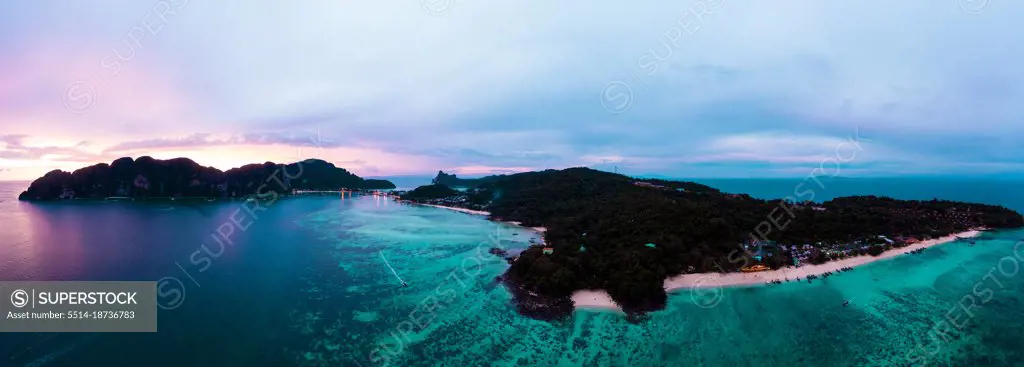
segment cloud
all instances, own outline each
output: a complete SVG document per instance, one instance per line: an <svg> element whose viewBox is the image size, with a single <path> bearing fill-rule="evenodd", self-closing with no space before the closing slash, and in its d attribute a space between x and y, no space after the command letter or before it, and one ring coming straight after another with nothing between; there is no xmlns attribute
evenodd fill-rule
<svg viewBox="0 0 1024 367"><path fill-rule="evenodd" d="M187 148L208 146L237 144L235 137L221 140L211 138L209 134L194 134L180 138L161 138L124 142L106 148L104 152L118 152L153 149L170 148Z"/></svg>
<svg viewBox="0 0 1024 367"><path fill-rule="evenodd" d="M459 167L475 172L582 165L671 174L705 175L742 169L775 174L797 171L835 153L835 146L858 128L874 139L856 159L858 174L907 166L961 174L1018 169L1024 150L1012 137L1024 135L1024 112L1018 103L1024 96L1024 68L1018 64L1024 45L1012 31L1024 4L1002 2L980 15L967 14L955 3L938 6L927 0L880 4L817 1L748 3L715 1L677 3L561 1L461 2L439 17L415 1L398 5L367 2L258 3L237 0L173 2L182 6L153 33L141 27L155 5L126 0L77 5L45 0L19 4L0 16L0 79L0 128L6 133L68 142L0 151L24 159L81 152L81 158L125 154L208 155L244 146L231 161L281 159L280 147L309 147L311 131L322 131L320 145L331 158L394 174L412 169L396 162L416 161L423 173ZM73 113L65 106L64 91L79 79L95 88L95 105L86 113ZM629 108L618 115L602 106L602 87L620 81L631 93ZM376 163L371 152L391 152L390 164ZM110 64L110 54L133 56ZM135 44L128 34L143 35Z"/></svg>
<svg viewBox="0 0 1024 367"><path fill-rule="evenodd" d="M537 169L533 167L513 167L491 166L459 166L451 168L447 172L452 173L473 176L503 174L510 174L529 171Z"/></svg>
<svg viewBox="0 0 1024 367"><path fill-rule="evenodd" d="M246 134L218 137L208 133L198 133L179 138L162 138L123 142L111 146L105 149L104 152L126 152L173 148L193 148L238 145L278 145L296 147L309 147L332 148L344 146L326 139L319 135L305 134L297 134L290 132L288 133Z"/></svg>
<svg viewBox="0 0 1024 367"><path fill-rule="evenodd" d="M855 159L859 156L864 161L864 151L872 148L870 140L854 135L845 138L822 136L795 135L776 132L762 132L725 136L713 139L702 149L707 153L683 160L690 162L711 162L734 161L774 163L816 163L829 158L847 160ZM891 154L887 159L896 159Z"/></svg>
<svg viewBox="0 0 1024 367"><path fill-rule="evenodd" d="M99 158L99 155L79 149L86 145L84 141L71 146L25 145L26 135L10 134L8 135L0 135L0 159L13 160L59 160L88 162L93 160Z"/></svg>
<svg viewBox="0 0 1024 367"><path fill-rule="evenodd" d="M365 165L369 162L361 159L356 159L354 160L342 161L338 161L335 163L346 165L356 165L360 166Z"/></svg>

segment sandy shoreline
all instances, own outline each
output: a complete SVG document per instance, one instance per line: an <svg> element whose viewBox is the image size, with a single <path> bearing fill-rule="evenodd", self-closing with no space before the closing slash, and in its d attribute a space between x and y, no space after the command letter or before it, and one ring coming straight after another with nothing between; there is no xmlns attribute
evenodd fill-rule
<svg viewBox="0 0 1024 367"><path fill-rule="evenodd" d="M462 208L445 206L430 204L421 203L413 202L409 201L410 203L432 207L446 209L474 215L490 216L491 212L474 210Z"/></svg>
<svg viewBox="0 0 1024 367"><path fill-rule="evenodd" d="M527 227L536 232L543 233L547 231L546 227ZM510 222L505 222L518 226L524 226L520 223L522 222L514 221L508 221Z"/></svg>
<svg viewBox="0 0 1024 367"><path fill-rule="evenodd" d="M621 309L614 301L607 292L600 290L581 290L573 293L571 297L576 309L584 308L590 310L598 310L613 311L623 313Z"/></svg>
<svg viewBox="0 0 1024 367"><path fill-rule="evenodd" d="M820 275L827 272L837 272L843 268L851 268L899 256L909 252L955 241L959 238L975 237L983 233L977 229L939 238L919 242L905 247L887 251L878 256L867 255L852 257L817 265L810 264L797 267L789 267L775 270L752 273L733 272L724 274L718 273L704 273L684 274L666 279L663 284L666 292L682 289L751 286L765 285L770 280L804 279L809 275ZM576 309L591 309L622 312L620 308L604 290L581 290L573 293L571 297ZM462 208L412 202L410 203L460 212L473 215L491 216L490 212ZM543 227L528 227L542 235L547 229ZM509 221L504 223L522 226L521 222Z"/></svg>
<svg viewBox="0 0 1024 367"><path fill-rule="evenodd" d="M406 202L414 204L450 210L474 215L489 216L492 214L486 211L473 210L464 208L444 206L440 205L420 203L411 201L407 201L403 200L403 202ZM536 232L543 233L547 230L545 227L527 227ZM522 223L515 221L502 221L503 223L507 223L522 227Z"/></svg>
<svg viewBox="0 0 1024 367"><path fill-rule="evenodd" d="M877 261L888 259L913 251L955 241L959 238L975 237L982 233L977 229L935 239L923 241L901 248L889 250L878 256L867 255L848 258L817 265L806 265L799 267L789 267L775 270L752 273L744 273L738 272L722 274L718 273L704 273L684 274L666 279L664 285L667 292L681 289L749 286L765 285L767 281L788 279L793 280L797 278L804 279L809 275L818 275L828 272L836 272L845 267L857 267ZM598 290L576 291L572 296L576 308L613 310L619 310L618 306L605 291Z"/></svg>

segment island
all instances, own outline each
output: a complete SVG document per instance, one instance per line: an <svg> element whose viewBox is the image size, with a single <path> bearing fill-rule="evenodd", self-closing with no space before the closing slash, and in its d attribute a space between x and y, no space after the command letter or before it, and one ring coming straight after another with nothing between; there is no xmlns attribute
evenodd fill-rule
<svg viewBox="0 0 1024 367"><path fill-rule="evenodd" d="M112 198L135 199L184 198L219 199L224 198L241 198L273 191L286 195L295 190L375 190L394 189L395 185L386 180L364 179L326 161L313 159L287 164L268 162L261 164L252 164L224 171L211 167L205 167L187 158L160 160L145 156L136 159L128 157L118 159L109 164L98 164L69 172L58 170L51 171L31 183L28 189L19 195L19 201L46 201L66 199L101 199Z"/></svg>
<svg viewBox="0 0 1024 367"><path fill-rule="evenodd" d="M459 178L456 174L446 174L443 170L438 172L438 173L432 181L432 185L443 185L452 188L474 188L480 184L504 177L504 175L498 175L488 176L480 178L470 179Z"/></svg>
<svg viewBox="0 0 1024 367"><path fill-rule="evenodd" d="M976 230L1024 227L1022 214L1000 206L938 200L918 201L872 196L843 197L823 202L804 201L808 187L798 188L790 199L762 200L743 194L729 194L699 183L658 179L641 179L585 168L572 168L461 180L440 171L433 184L399 194L401 200L423 204L450 207L490 215L489 219L545 228L544 242L533 245L510 259L510 268L500 278L513 295L519 313L539 319L559 319L574 311L573 294L597 290L606 295L631 318L641 318L648 312L665 308L667 298L666 287L672 280L689 275L742 273L827 263L853 257L878 256L890 250L912 247ZM468 189L458 191L444 185L454 182Z"/></svg>

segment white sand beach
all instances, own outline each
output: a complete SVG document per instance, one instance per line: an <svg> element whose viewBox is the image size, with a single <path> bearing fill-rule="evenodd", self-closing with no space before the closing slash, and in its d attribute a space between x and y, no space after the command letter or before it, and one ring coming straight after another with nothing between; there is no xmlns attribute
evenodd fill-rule
<svg viewBox="0 0 1024 367"><path fill-rule="evenodd" d="M582 290L573 293L571 298L576 308L594 309L611 311L622 312L620 308L615 301L611 298L607 292L600 290Z"/></svg>
<svg viewBox="0 0 1024 367"><path fill-rule="evenodd" d="M474 215L489 216L492 214L486 211L473 210L464 208L453 207L430 204L420 203L409 201L402 201L414 204L438 208L451 210L455 211ZM546 227L527 227L532 230L543 234L547 230ZM508 221L508 223L518 226L522 226L521 222L513 221Z"/></svg>
<svg viewBox="0 0 1024 367"><path fill-rule="evenodd" d="M420 204L433 207L446 209L464 213L476 215L489 216L492 214L486 211L473 210L464 208L452 207L436 205L428 204Z"/></svg>
<svg viewBox="0 0 1024 367"><path fill-rule="evenodd" d="M536 232L542 233L542 234L547 231L546 227L528 227L532 230ZM506 223L509 223L518 226L523 226L521 222L515 221L510 221Z"/></svg>
<svg viewBox="0 0 1024 367"><path fill-rule="evenodd" d="M855 267L905 254L909 252L934 246L954 241L960 238L976 237L983 231L971 230L944 237L919 242L902 248L894 249L884 252L878 256L867 255L848 258L817 265L807 265L753 273L704 273L684 274L666 279L664 285L667 292L682 289L728 287L765 285L767 281L788 279L793 280L797 278L804 279L809 275L818 275L828 272L835 272L846 267ZM572 296L576 308L611 309L618 309L617 305L606 292L599 290L576 291Z"/></svg>
<svg viewBox="0 0 1024 367"><path fill-rule="evenodd" d="M445 206L431 204L419 203L411 201L407 201L403 200L403 202L406 202L414 204L451 210L469 214L486 216L490 216L491 212L474 210L462 208Z"/></svg>

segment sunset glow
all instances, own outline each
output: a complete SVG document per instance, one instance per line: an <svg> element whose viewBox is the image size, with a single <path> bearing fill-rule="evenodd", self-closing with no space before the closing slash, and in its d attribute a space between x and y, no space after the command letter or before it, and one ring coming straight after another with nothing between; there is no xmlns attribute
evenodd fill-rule
<svg viewBox="0 0 1024 367"><path fill-rule="evenodd" d="M1020 175L1024 170L1024 147L1014 137L1024 135L1024 110L1019 108L1024 72L1015 62L1024 50L1017 38L998 35L1016 25L1017 4L1007 3L982 17L966 15L961 8L918 1L889 4L886 11L854 3L734 4L720 1L693 17L695 9L681 6L675 14L654 3L514 2L496 5L466 3L435 16L420 4L267 3L254 10L248 2L161 1L154 4L117 0L104 7L48 1L29 2L5 9L0 34L0 180L30 180L52 169L70 170L127 156L187 157L222 170L243 164L316 157L310 146L318 136L324 141L318 156L362 175L431 174L441 169L474 175L582 165L637 175L656 172L676 176L803 176L852 135L864 136L857 159L847 163L848 173L860 176L935 174L962 175ZM571 17L581 5L589 8L587 18ZM512 18L531 26L506 28Z"/></svg>

